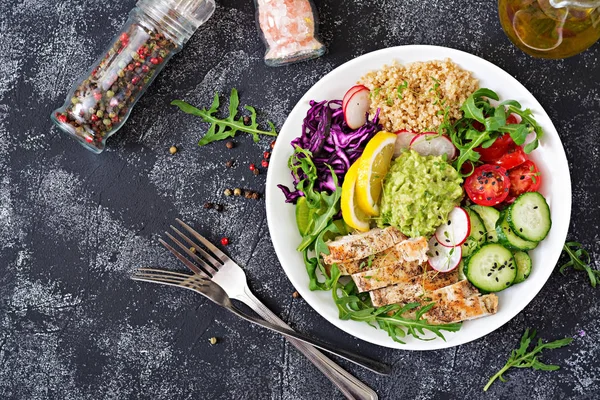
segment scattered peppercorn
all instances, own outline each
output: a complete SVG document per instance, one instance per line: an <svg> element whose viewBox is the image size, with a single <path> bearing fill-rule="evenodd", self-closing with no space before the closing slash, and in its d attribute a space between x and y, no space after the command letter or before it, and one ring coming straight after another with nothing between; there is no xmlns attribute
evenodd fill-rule
<svg viewBox="0 0 600 400"><path fill-rule="evenodd" d="M228 141L227 143L226 141L226 146L228 149L232 149L234 146L234 142L232 141Z"/></svg>
<svg viewBox="0 0 600 400"><path fill-rule="evenodd" d="M294 291L292 295L293 298L299 298L300 296L298 292L296 291Z"/></svg>
<svg viewBox="0 0 600 400"><path fill-rule="evenodd" d="M216 337L211 337L209 340L210 344L213 345L217 344L218 340Z"/></svg>
<svg viewBox="0 0 600 400"><path fill-rule="evenodd" d="M268 159L270 156L270 152L266 151L263 154L263 158L266 159Z"/></svg>
<svg viewBox="0 0 600 400"><path fill-rule="evenodd" d="M267 168L269 166L269 162L266 160L262 160L261 165L263 166L261 167Z"/></svg>
<svg viewBox="0 0 600 400"><path fill-rule="evenodd" d="M253 192L248 190L244 192L244 197L248 199L251 199L253 194Z"/></svg>
<svg viewBox="0 0 600 400"><path fill-rule="evenodd" d="M253 198L251 199L258 200L260 199L260 194L256 192L253 192L251 196Z"/></svg>
<svg viewBox="0 0 600 400"><path fill-rule="evenodd" d="M277 140L273 140L270 144L271 149L273 149L275 147L276 141Z"/></svg>
<svg viewBox="0 0 600 400"><path fill-rule="evenodd" d="M255 176L259 175L260 173L260 172L258 168L257 168L252 171Z"/></svg>
<svg viewBox="0 0 600 400"><path fill-rule="evenodd" d="M231 168L233 166L234 162L234 160L230 160L226 162L225 165L227 168Z"/></svg>
<svg viewBox="0 0 600 400"><path fill-rule="evenodd" d="M169 149L170 154L175 154L178 150L176 146L171 146Z"/></svg>
<svg viewBox="0 0 600 400"><path fill-rule="evenodd" d="M234 193L235 196L241 196L242 192L242 189L240 188L235 188L233 193Z"/></svg>
<svg viewBox="0 0 600 400"><path fill-rule="evenodd" d="M214 206L214 204L210 202L205 202L203 207L206 209L212 209Z"/></svg>
<svg viewBox="0 0 600 400"><path fill-rule="evenodd" d="M222 212L224 210L224 206L220 204L216 204L215 206L215 210L218 212Z"/></svg>
<svg viewBox="0 0 600 400"><path fill-rule="evenodd" d="M224 195L227 196L231 196L233 193L231 189L228 188L224 190Z"/></svg>
<svg viewBox="0 0 600 400"><path fill-rule="evenodd" d="M227 246L229 243L229 239L227 237L223 237L221 240L221 244L224 246Z"/></svg>
<svg viewBox="0 0 600 400"><path fill-rule="evenodd" d="M256 167L254 163L252 163L249 165L249 169L252 171L254 171Z"/></svg>
<svg viewBox="0 0 600 400"><path fill-rule="evenodd" d="M244 115L243 120L244 125L250 125L251 121L251 118L249 116L245 116Z"/></svg>

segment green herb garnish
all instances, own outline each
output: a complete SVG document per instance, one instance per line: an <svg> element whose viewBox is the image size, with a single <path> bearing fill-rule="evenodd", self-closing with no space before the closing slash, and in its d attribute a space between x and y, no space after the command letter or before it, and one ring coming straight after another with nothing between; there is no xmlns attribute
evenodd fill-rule
<svg viewBox="0 0 600 400"><path fill-rule="evenodd" d="M529 345L534 339L536 335L535 329L530 332L529 327L525 332L521 340L519 348L512 351L510 356L505 366L494 375L490 379L483 389L486 392L496 379L499 379L503 382L507 382L503 375L506 371L512 367L519 368L532 368L536 370L551 371L560 369L560 366L542 363L539 359L539 354L545 349L554 349L566 346L572 342L572 337L557 340L552 342L544 343L539 338L537 343L532 350L528 352Z"/></svg>
<svg viewBox="0 0 600 400"><path fill-rule="evenodd" d="M259 129L256 121L257 115L255 109L247 104L243 107L251 113L249 126L244 124L244 117L235 118L238 112L239 100L237 89L232 88L229 101L229 117L221 119L213 115L217 112L220 105L218 92L215 95L212 104L209 109L199 109L181 100L173 100L171 104L179 107L183 112L200 117L206 122L212 124L199 143L200 146L216 141L232 137L239 131L249 133L253 135L254 142L259 142L259 135L276 136L278 135L272 122L266 121L271 129L267 131Z"/></svg>
<svg viewBox="0 0 600 400"><path fill-rule="evenodd" d="M588 275L591 286L595 288L600 275L600 271L592 268L591 265L591 258L588 252L583 247L581 243L575 242L566 242L563 248L564 252L569 256L570 260L559 268L559 273L566 274L565 270L571 267L577 271L585 271Z"/></svg>
<svg viewBox="0 0 600 400"><path fill-rule="evenodd" d="M533 141L524 146L524 151L528 154L538 147L539 141L543 134L542 128L532 116L531 110L527 109L523 110L518 102L511 100L503 101L495 107L490 104L490 100L499 101L498 95L490 89L482 88L474 92L461 107L464 117L452 125L445 118L439 130L448 134L453 143L459 151L459 155L453 164L454 168L460 172L462 165L466 163L474 164L479 161L480 154L474 149L480 146L486 148L492 146L496 139L505 134L509 134L517 145L523 145L528 135L534 131L536 137ZM506 119L512 113L521 116L521 122L517 124L507 124ZM475 128L475 121L485 128L481 131Z"/></svg>
<svg viewBox="0 0 600 400"><path fill-rule="evenodd" d="M398 98L402 100L403 99L403 95L402 94L404 90L408 88L408 82L405 80L404 80L402 85L399 85L397 88L397 92Z"/></svg>
<svg viewBox="0 0 600 400"><path fill-rule="evenodd" d="M351 280L345 285L339 282L340 275L338 270L332 268L332 278L334 278L334 284L332 295L339 311L339 318L343 320L351 320L367 322L374 327L376 322L380 328L386 331L393 340L400 343L405 343L402 339L409 335L421 340L433 340L424 336L425 331L429 331L445 341L442 331L455 332L461 328L461 323L435 325L428 322L424 315L434 307L435 303L424 305L417 303L410 303L405 305L393 304L377 308L373 307L369 295L365 293L358 293L355 283Z"/></svg>

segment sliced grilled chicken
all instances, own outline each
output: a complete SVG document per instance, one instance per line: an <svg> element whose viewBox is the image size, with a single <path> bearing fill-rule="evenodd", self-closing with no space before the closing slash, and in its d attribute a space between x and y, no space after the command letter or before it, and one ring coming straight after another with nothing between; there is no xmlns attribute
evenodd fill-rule
<svg viewBox="0 0 600 400"><path fill-rule="evenodd" d="M418 261L423 262L427 261L428 242L425 237L421 237L404 240L389 248L373 256L359 260L340 263L337 264L342 275L351 275L356 273L388 267L392 266L396 266L406 261Z"/></svg>
<svg viewBox="0 0 600 400"><path fill-rule="evenodd" d="M471 285L466 279L452 285L436 290L421 300L425 304L429 303L429 299L437 304L422 317L432 324L443 324L460 322L485 316L495 314L498 309L498 298L495 294L481 295L476 288Z"/></svg>
<svg viewBox="0 0 600 400"><path fill-rule="evenodd" d="M381 252L406 239L406 237L397 229L393 227L388 227L384 229L376 228L364 233L339 237L335 240L327 243L330 255L323 255L324 263L329 264L338 263L363 259L371 255Z"/></svg>
<svg viewBox="0 0 600 400"><path fill-rule="evenodd" d="M380 307L390 304L401 303L406 303L414 301L425 293L429 293L441 288L451 285L458 282L458 271L454 271L447 273L440 273L436 271L428 271L424 275L421 270L420 274L412 277L405 282L374 290L369 293L374 307Z"/></svg>
<svg viewBox="0 0 600 400"><path fill-rule="evenodd" d="M416 276L422 276L426 270L426 266L422 263L418 261L412 261L410 262L405 262L380 268L353 274L352 277L359 291L364 292L374 290L401 283L407 282L412 278Z"/></svg>

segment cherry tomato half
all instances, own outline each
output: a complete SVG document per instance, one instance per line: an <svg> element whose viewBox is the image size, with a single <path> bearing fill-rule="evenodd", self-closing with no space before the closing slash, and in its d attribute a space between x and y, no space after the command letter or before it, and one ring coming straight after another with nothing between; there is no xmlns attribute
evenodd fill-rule
<svg viewBox="0 0 600 400"><path fill-rule="evenodd" d="M479 205L488 206L493 206L498 204L505 200L509 193L509 187L510 183L508 178L506 169L497 165L485 164L476 168L473 174L466 179L464 186L466 193L473 202Z"/></svg>
<svg viewBox="0 0 600 400"><path fill-rule="evenodd" d="M509 196L515 198L526 192L534 192L538 190L541 184L541 178L540 173L535 163L530 160L528 160L517 167L509 171L509 177L510 185Z"/></svg>
<svg viewBox="0 0 600 400"><path fill-rule="evenodd" d="M507 170L514 168L522 164L528 160L527 156L524 152L523 147L515 145L507 150L508 151L493 163L501 166Z"/></svg>
<svg viewBox="0 0 600 400"><path fill-rule="evenodd" d="M494 162L498 160L512 148L516 146L509 134L504 134L496 139L492 145L488 148L484 148L480 146L474 149L476 151L480 154L480 160L484 162Z"/></svg>

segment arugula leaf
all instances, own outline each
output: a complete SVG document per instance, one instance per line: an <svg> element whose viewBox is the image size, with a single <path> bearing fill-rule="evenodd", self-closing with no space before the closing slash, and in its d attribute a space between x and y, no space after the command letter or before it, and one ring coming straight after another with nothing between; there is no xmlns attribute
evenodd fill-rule
<svg viewBox="0 0 600 400"><path fill-rule="evenodd" d="M565 270L571 267L577 271L584 271L587 273L591 286L595 288L600 277L600 271L592 268L591 265L591 258L588 252L583 247L581 243L575 242L566 242L562 250L569 256L570 260L559 268L559 272L564 275L566 274Z"/></svg>
<svg viewBox="0 0 600 400"><path fill-rule="evenodd" d="M510 356L504 367L498 371L495 375L491 377L483 389L486 392L496 379L500 379L503 383L507 381L503 374L512 367L519 368L532 368L536 370L551 371L560 369L560 366L545 364L539 360L539 354L545 349L554 349L566 346L574 340L569 337L546 343L544 344L540 338L532 350L528 352L531 343L534 339L537 331L527 328L521 340L519 348L512 351Z"/></svg>
<svg viewBox="0 0 600 400"><path fill-rule="evenodd" d="M351 280L345 285L339 282L339 270L333 284L332 295L338 309L340 319L366 322L374 326L375 323L395 341L401 343L405 343L402 339L409 335L421 340L431 340L433 339L424 337L426 329L445 341L442 331L452 332L459 331L461 323L436 325L430 324L424 316L436 303L430 303L425 305L416 302L403 305L393 304L377 308L373 307L369 295L365 293L359 293L354 282ZM407 313L415 314L406 316Z"/></svg>
<svg viewBox="0 0 600 400"><path fill-rule="evenodd" d="M171 104L179 107L185 113L201 117L206 122L211 124L205 135L200 140L199 145L202 146L212 142L232 137L239 131L249 133L253 135L254 142L259 142L259 134L270 136L278 136L272 121L266 121L271 129L267 131L259 129L256 120L257 115L256 110L252 107L247 105L243 107L251 113L250 118L251 123L245 126L243 117L235 118L238 112L239 100L237 89L232 88L229 103L229 117L222 119L214 116L220 105L218 93L215 93L213 101L209 109L199 109L181 100L173 100Z"/></svg>

